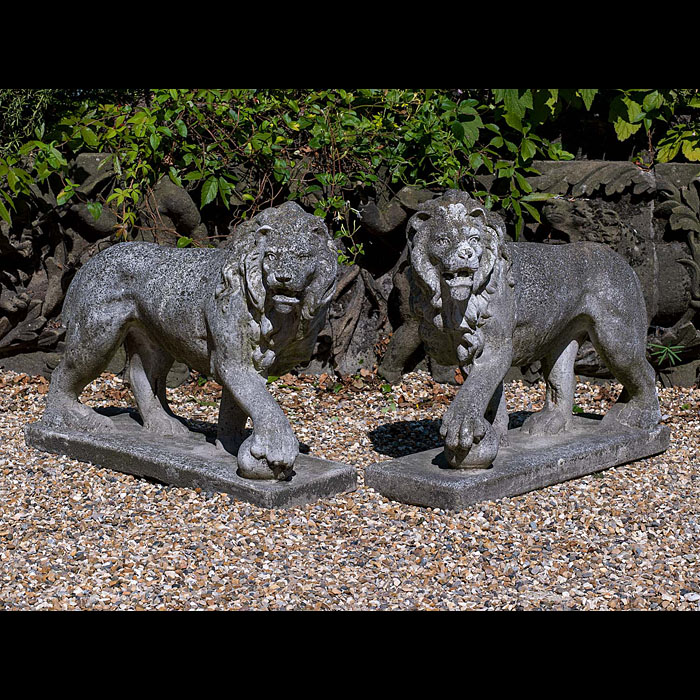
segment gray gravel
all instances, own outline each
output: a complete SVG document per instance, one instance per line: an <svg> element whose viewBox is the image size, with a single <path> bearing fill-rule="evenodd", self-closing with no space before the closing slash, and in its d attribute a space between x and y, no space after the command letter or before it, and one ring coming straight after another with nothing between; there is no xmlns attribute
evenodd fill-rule
<svg viewBox="0 0 700 700"><path fill-rule="evenodd" d="M361 471L358 491L291 510L265 510L224 496L165 486L25 447L21 427L41 416L47 384L44 380L0 371L0 610L80 609L113 610L514 610L518 609L585 610L700 610L699 541L700 389L660 389L664 419L672 428L671 448L662 455L529 494L478 505L457 513L393 503L363 485L362 468L371 463L440 444L438 421L456 390L435 384L426 373L414 372L390 392L371 372L344 381L287 375L270 386L301 439L316 455L352 464ZM200 386L195 382L168 392L175 411L193 421L215 422L220 387L211 382ZM129 391L115 375L104 374L87 388L82 400L91 405L134 406ZM585 411L604 412L620 390L579 383L576 402ZM543 389L512 382L507 388L508 410L532 410L541 407Z"/></svg>

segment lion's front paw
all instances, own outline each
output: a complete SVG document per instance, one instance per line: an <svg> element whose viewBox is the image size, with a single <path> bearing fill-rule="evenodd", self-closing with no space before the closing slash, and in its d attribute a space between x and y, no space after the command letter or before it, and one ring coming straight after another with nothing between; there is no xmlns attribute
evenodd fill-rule
<svg viewBox="0 0 700 700"><path fill-rule="evenodd" d="M294 463L299 452L299 442L289 428L288 430L267 431L262 435L255 432L241 444L238 453L238 471L241 476L253 479L269 479L286 480L291 474Z"/></svg>
<svg viewBox="0 0 700 700"><path fill-rule="evenodd" d="M486 468L491 465L496 456L499 446L498 435L491 424L482 417L472 415L468 413L462 414L449 409L443 420L440 432L445 441L445 455L449 466L456 468Z"/></svg>
<svg viewBox="0 0 700 700"><path fill-rule="evenodd" d="M444 439L446 447L455 452L459 451L468 452L474 442L478 442L486 433L486 422L482 417L468 412L463 412L456 410L453 404L448 410L443 418L440 433Z"/></svg>

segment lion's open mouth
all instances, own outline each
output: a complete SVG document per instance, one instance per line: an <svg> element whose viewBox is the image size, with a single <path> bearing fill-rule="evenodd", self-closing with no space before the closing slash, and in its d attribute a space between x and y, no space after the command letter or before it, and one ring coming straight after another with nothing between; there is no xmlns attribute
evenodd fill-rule
<svg viewBox="0 0 700 700"><path fill-rule="evenodd" d="M458 271L456 272L444 272L442 276L446 283L451 287L463 287L472 285L472 275L464 271Z"/></svg>
<svg viewBox="0 0 700 700"><path fill-rule="evenodd" d="M292 305L300 303L300 299L294 296L289 296L282 294L275 294L272 298L275 304L288 305Z"/></svg>

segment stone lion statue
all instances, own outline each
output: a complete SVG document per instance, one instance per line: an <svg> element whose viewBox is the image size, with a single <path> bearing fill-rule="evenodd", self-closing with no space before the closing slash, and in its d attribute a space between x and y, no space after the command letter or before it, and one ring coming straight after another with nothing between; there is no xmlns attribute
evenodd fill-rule
<svg viewBox="0 0 700 700"><path fill-rule="evenodd" d="M84 386L98 376L123 341L129 361L129 379L146 430L175 436L189 431L173 414L166 400L165 379L174 359L185 363L222 384L217 445L237 455L239 475L255 479L288 479L300 447L283 412L266 388L267 374L281 374L309 359L336 285L337 252L323 220L305 212L292 201L266 210L234 231L230 248L174 249L148 243L119 243L102 252L80 268L68 291L63 312L66 335L65 355L52 376L44 418L51 426L89 431L114 430L111 421L78 401ZM246 418L252 417L253 434L245 440Z"/></svg>
<svg viewBox="0 0 700 700"><path fill-rule="evenodd" d="M628 263L604 244L585 242L557 245L530 243L506 243L504 221L463 192L450 191L424 204L409 221L407 230L411 264L412 303L419 322L419 334L428 351L440 364L460 366L467 377L443 419L441 428L448 465L461 468L488 468L506 436L508 421L503 392L503 379L511 365L523 366L541 360L546 383L545 409L528 417L521 430L532 435L551 435L567 429L571 422L575 385L573 366L579 344L588 336L624 390L604 419L604 424L616 423L645 429L660 423L660 412L653 369L646 360L647 317L640 282Z"/></svg>

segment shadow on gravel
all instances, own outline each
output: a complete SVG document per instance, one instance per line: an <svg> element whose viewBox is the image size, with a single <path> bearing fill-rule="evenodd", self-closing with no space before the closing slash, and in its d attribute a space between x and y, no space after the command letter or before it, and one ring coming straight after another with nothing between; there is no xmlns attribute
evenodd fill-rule
<svg viewBox="0 0 700 700"><path fill-rule="evenodd" d="M190 430L204 435L208 443L215 444L217 431L217 424L191 419L185 419L176 415L175 418ZM143 421L138 411L133 408L109 407L99 407L93 409L98 413L110 417L128 413L133 420L141 426L143 426ZM305 454L310 454L310 446L300 442L300 453ZM247 429L245 438L252 434L252 429Z"/></svg>
<svg viewBox="0 0 700 700"><path fill-rule="evenodd" d="M443 446L444 442L439 433L441 421L425 419L417 421L399 421L382 425L368 433L376 452L395 458Z"/></svg>
<svg viewBox="0 0 700 700"><path fill-rule="evenodd" d="M417 421L399 421L388 423L370 431L369 436L376 452L395 458L444 446L444 441L439 433L441 421L436 419L432 420L425 419ZM534 412L531 411L516 411L509 414L509 430L521 427L526 418Z"/></svg>

